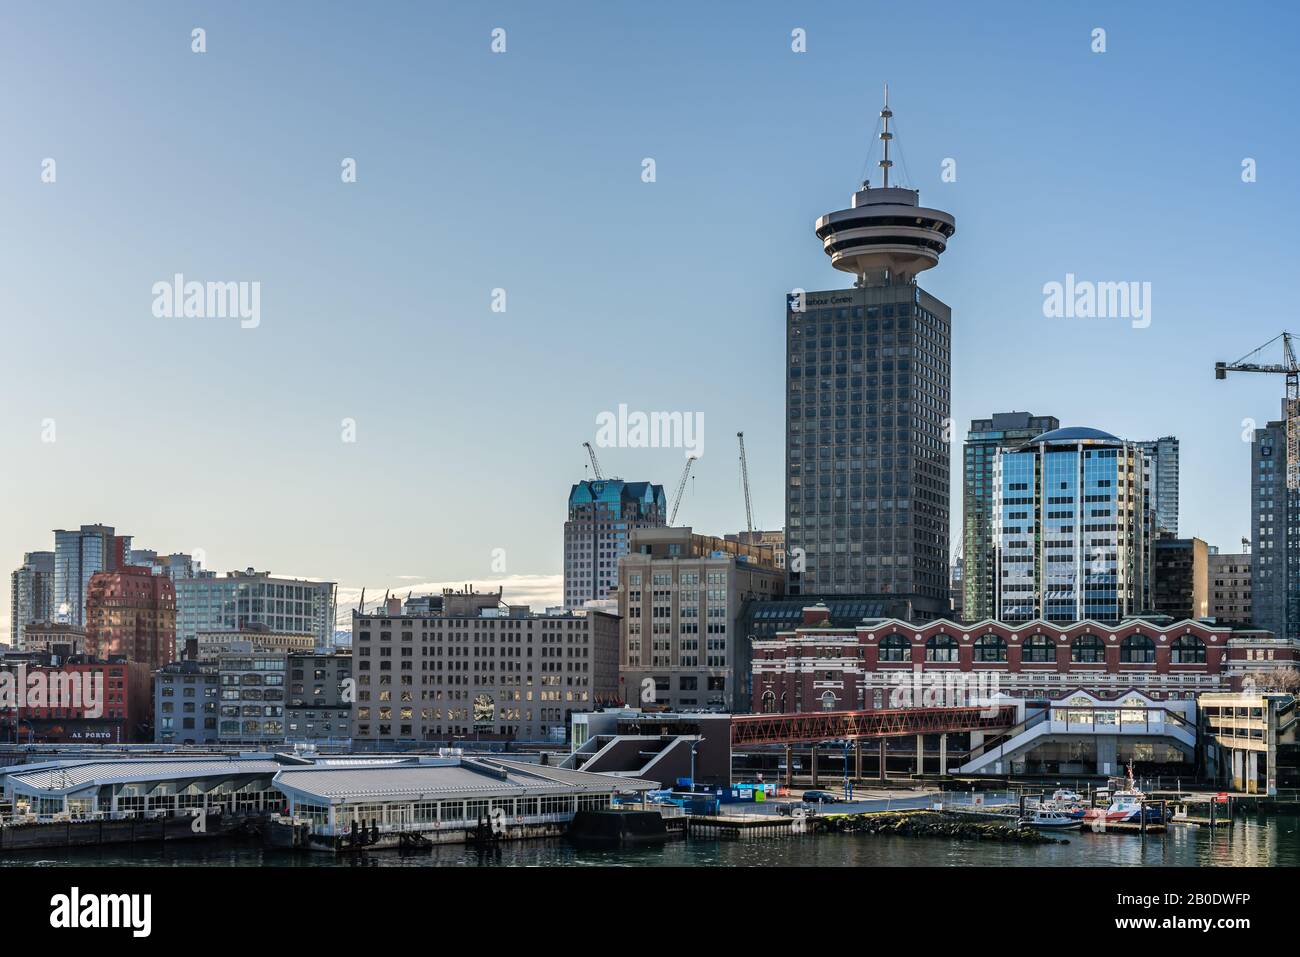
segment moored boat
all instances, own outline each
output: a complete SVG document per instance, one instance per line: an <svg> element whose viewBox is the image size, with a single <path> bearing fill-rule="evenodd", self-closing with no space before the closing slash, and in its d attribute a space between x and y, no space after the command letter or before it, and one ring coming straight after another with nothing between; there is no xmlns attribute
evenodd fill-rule
<svg viewBox="0 0 1300 957"><path fill-rule="evenodd" d="M1021 827L1025 826L1048 830L1065 830L1076 829L1082 826L1081 820L1061 810L1044 806L1039 806L1027 810L1026 814L1018 820Z"/></svg>

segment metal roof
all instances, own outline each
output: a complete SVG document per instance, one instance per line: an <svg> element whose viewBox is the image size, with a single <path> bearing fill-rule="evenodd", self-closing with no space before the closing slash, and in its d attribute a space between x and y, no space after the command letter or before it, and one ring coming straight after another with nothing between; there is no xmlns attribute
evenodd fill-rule
<svg viewBox="0 0 1300 957"><path fill-rule="evenodd" d="M288 767L280 770L273 782L277 787L301 799L340 803L352 803L389 799L427 800L561 794L579 792L609 792L617 790L650 790L659 786L653 782L509 761L463 760L455 764L412 764L383 767Z"/></svg>
<svg viewBox="0 0 1300 957"><path fill-rule="evenodd" d="M282 766L278 761L269 758L234 760L114 760L48 764L41 767L10 771L7 775L9 785L20 785L24 788L59 793L80 789L88 785L99 786L115 784L201 777L224 777L232 775L272 774Z"/></svg>

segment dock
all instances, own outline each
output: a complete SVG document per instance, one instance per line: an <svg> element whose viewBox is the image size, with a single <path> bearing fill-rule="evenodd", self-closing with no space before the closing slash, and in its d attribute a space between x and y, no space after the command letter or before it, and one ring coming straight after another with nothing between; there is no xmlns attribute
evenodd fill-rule
<svg viewBox="0 0 1300 957"><path fill-rule="evenodd" d="M687 833L689 837L741 840L790 836L805 833L812 833L811 818L799 819L777 815L758 815L690 815L687 820ZM797 820L804 826L796 830Z"/></svg>

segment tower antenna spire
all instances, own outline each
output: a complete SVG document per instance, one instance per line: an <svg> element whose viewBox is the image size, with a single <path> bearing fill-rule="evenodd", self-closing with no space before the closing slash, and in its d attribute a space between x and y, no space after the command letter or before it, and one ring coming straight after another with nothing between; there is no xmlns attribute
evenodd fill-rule
<svg viewBox="0 0 1300 957"><path fill-rule="evenodd" d="M889 158L889 144L893 136L889 129L889 121L893 114L889 107L888 100L888 83L884 87L884 105L879 115L882 119L882 129L879 137L883 144L883 157L878 163L883 173L883 184L884 188L889 188L889 171L893 164Z"/></svg>

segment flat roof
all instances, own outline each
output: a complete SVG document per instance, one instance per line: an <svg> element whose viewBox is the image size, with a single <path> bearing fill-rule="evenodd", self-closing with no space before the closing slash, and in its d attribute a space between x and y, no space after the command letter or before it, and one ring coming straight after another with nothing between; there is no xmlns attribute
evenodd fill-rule
<svg viewBox="0 0 1300 957"><path fill-rule="evenodd" d="M430 762L380 767L358 767L298 766L281 768L273 782L277 787L301 800L325 803L356 803L387 800L425 800L558 795L576 793L601 793L623 790L644 791L658 788L657 782L495 759L451 759L441 763Z"/></svg>

